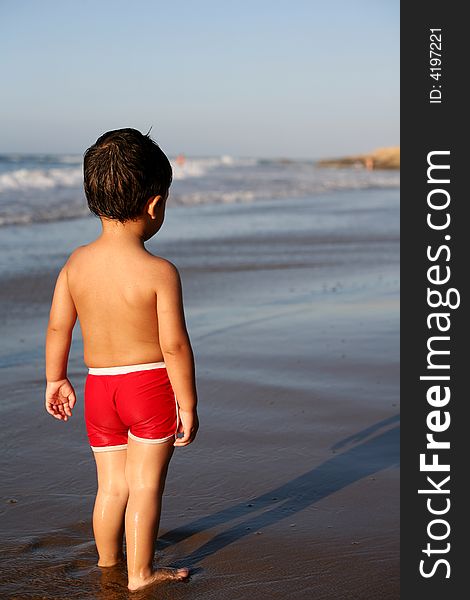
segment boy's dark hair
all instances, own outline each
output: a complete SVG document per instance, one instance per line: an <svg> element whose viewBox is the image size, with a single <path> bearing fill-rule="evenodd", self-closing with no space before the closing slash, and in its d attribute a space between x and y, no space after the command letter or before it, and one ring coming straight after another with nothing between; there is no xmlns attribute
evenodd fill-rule
<svg viewBox="0 0 470 600"><path fill-rule="evenodd" d="M158 195L166 197L172 181L172 170L169 160L157 144L149 137L132 128L126 128L108 132L102 135L84 154L84 188L90 210L96 215L124 222L140 216L149 198Z"/></svg>

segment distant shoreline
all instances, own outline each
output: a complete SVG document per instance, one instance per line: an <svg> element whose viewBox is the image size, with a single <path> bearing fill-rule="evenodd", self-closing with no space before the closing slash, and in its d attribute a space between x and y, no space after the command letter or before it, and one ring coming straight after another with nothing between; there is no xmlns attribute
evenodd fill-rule
<svg viewBox="0 0 470 600"><path fill-rule="evenodd" d="M400 169L400 147L388 147L377 149L369 153L360 155L356 155L338 158L324 159L317 161L317 165L321 167L362 167L369 170L382 169L392 169L396 170Z"/></svg>

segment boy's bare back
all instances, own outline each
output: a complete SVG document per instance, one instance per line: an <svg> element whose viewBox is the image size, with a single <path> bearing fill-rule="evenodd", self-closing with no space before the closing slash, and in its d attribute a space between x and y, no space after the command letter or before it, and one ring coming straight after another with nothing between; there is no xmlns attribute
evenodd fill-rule
<svg viewBox="0 0 470 600"><path fill-rule="evenodd" d="M99 238L95 241L74 251L65 266L68 288L77 311L84 343L84 362L89 367L101 367L158 362L163 361L163 354L160 344L157 308L164 310L165 300L175 292L176 269L165 259L154 256L136 244L123 245L121 240L117 243Z"/></svg>

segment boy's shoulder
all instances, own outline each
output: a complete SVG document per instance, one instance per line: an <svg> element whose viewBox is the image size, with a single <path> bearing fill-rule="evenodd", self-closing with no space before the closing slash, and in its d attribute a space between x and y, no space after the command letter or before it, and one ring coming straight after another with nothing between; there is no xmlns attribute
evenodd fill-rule
<svg viewBox="0 0 470 600"><path fill-rule="evenodd" d="M177 267L169 260L159 256L154 255L147 251L146 253L149 260L149 264L159 279L170 280L179 279L179 273Z"/></svg>
<svg viewBox="0 0 470 600"><path fill-rule="evenodd" d="M77 247L72 251L64 265L64 269L67 269L74 265L77 261L81 259L88 250L89 244L85 244Z"/></svg>
<svg viewBox="0 0 470 600"><path fill-rule="evenodd" d="M174 282L180 280L179 272L177 268L172 262L165 258L153 254L146 250L142 254L142 265L145 266L147 275L150 279L155 279L156 282L166 283ZM69 256L63 268L66 271L73 271L82 261L86 262L93 258L93 243L78 246Z"/></svg>

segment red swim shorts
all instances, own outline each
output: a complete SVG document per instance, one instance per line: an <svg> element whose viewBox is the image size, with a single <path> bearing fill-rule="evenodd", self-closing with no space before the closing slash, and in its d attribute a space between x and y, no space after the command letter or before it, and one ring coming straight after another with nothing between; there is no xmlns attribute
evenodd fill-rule
<svg viewBox="0 0 470 600"><path fill-rule="evenodd" d="M146 364L100 368L89 368L85 384L85 420L89 440L92 450L96 452L125 449L127 447L128 437L138 441L152 444L166 442L176 435L178 424L178 406L164 363L144 363Z"/></svg>

